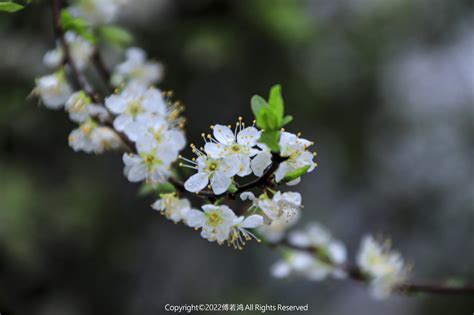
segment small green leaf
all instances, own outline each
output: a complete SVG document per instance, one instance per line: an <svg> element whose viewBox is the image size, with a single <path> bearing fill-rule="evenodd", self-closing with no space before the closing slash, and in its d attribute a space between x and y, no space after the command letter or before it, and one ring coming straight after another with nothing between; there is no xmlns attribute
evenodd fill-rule
<svg viewBox="0 0 474 315"><path fill-rule="evenodd" d="M278 126L279 127L281 126L284 112L284 104L283 99L281 95L281 86L279 85L275 85L270 89L269 102L268 100L269 107Z"/></svg>
<svg viewBox="0 0 474 315"><path fill-rule="evenodd" d="M175 187L171 184L169 183L151 184L144 183L141 187L138 193L138 195L143 196L150 195L154 195L158 196L162 194L171 193L175 192Z"/></svg>
<svg viewBox="0 0 474 315"><path fill-rule="evenodd" d="M258 95L254 95L251 99L251 107L253 112L255 116L257 116L261 110L263 108L268 106L267 102L262 97Z"/></svg>
<svg viewBox="0 0 474 315"><path fill-rule="evenodd" d="M300 177L307 172L310 167L311 166L307 165L306 166L299 168L293 171L286 174L285 176L282 180L283 183L290 182Z"/></svg>
<svg viewBox="0 0 474 315"><path fill-rule="evenodd" d="M268 107L268 105L265 100L261 97L257 95L256 95L252 97L251 102L251 107L253 112L256 119L256 123L259 128L264 129L268 128L266 120L264 116L266 111Z"/></svg>
<svg viewBox="0 0 474 315"><path fill-rule="evenodd" d="M267 130L263 131L259 140L261 143L265 144L274 152L279 152L279 146L278 142L280 134L281 133L277 130Z"/></svg>
<svg viewBox="0 0 474 315"><path fill-rule="evenodd" d="M0 2L0 11L11 13L13 13L18 11L24 8L25 7L16 3L10 2Z"/></svg>
<svg viewBox="0 0 474 315"><path fill-rule="evenodd" d="M282 127L286 125L292 121L293 119L294 118L290 115L288 115L284 117L282 121L281 126Z"/></svg>
<svg viewBox="0 0 474 315"><path fill-rule="evenodd" d="M233 183L229 186L228 191L228 192L232 193L236 193L238 190L238 189L235 183Z"/></svg>
<svg viewBox="0 0 474 315"><path fill-rule="evenodd" d="M99 36L106 42L112 45L122 48L127 46L133 41L133 37L128 31L123 28L116 26L102 26L98 31Z"/></svg>
<svg viewBox="0 0 474 315"><path fill-rule="evenodd" d="M61 26L65 31L69 30L73 31L85 39L91 42L91 43L95 43L96 41L95 37L90 26L86 20L76 17L72 16L68 10L64 9L60 13L60 22Z"/></svg>

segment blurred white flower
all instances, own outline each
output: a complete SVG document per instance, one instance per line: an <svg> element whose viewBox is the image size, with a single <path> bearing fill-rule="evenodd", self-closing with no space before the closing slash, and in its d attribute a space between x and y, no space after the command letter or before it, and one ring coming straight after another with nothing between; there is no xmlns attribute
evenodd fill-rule
<svg viewBox="0 0 474 315"><path fill-rule="evenodd" d="M115 20L119 13L120 7L128 2L128 0L76 0L73 5L69 7L69 10L73 16L83 18L87 21L93 25L98 25L111 23Z"/></svg>
<svg viewBox="0 0 474 315"><path fill-rule="evenodd" d="M357 257L357 264L360 268L370 279L370 286L372 295L379 300L388 297L395 287L406 279L407 275L407 268L405 267L403 259L399 253L390 251L389 244L381 245L374 240L372 236L367 236L363 238Z"/></svg>
<svg viewBox="0 0 474 315"><path fill-rule="evenodd" d="M109 118L109 114L106 108L100 105L92 104L91 99L86 95L84 91L78 91L71 95L65 104L65 109L69 114L70 119L75 122L80 123L84 122L88 117L94 117L103 122Z"/></svg>
<svg viewBox="0 0 474 315"><path fill-rule="evenodd" d="M118 149L122 145L122 141L115 131L108 127L100 126L92 120L88 119L80 125L77 129L73 130L69 136L69 144L73 149L75 151L83 151L87 153L91 153L93 152L97 154L103 153L104 151Z"/></svg>
<svg viewBox="0 0 474 315"><path fill-rule="evenodd" d="M315 281L322 281L333 271L332 267L316 258L315 255L307 252L299 251L290 251L285 254L285 258L275 263L271 269L271 274L277 278L284 278L293 275L303 277Z"/></svg>
<svg viewBox="0 0 474 315"><path fill-rule="evenodd" d="M320 273L323 278L328 275L332 275L333 277L340 278L345 277L345 271L337 267L346 262L347 256L347 251L343 243L334 239L328 230L316 222L312 222L303 230L295 231L289 234L288 241L291 244L303 248L317 248L319 252L323 254L330 262L326 261L323 259L318 259L317 267L321 268Z"/></svg>
<svg viewBox="0 0 474 315"><path fill-rule="evenodd" d="M136 83L147 86L158 83L163 78L163 67L160 63L153 61L148 61L145 53L142 49L135 47L127 49L126 56L126 60L115 67L112 77L112 82L116 87L124 83Z"/></svg>
<svg viewBox="0 0 474 315"><path fill-rule="evenodd" d="M282 193L279 191L273 195L272 199L266 198L259 198L258 205L269 219L273 221L274 220L283 219L287 221L292 221L295 216L297 215L301 207L301 195L296 192L286 192Z"/></svg>
<svg viewBox="0 0 474 315"><path fill-rule="evenodd" d="M183 221L186 223L186 218L187 214L191 209L190 203L188 199L181 199L177 197L175 193L171 193L165 194L160 195L161 199L157 200L152 206L152 208L159 211L169 219L176 223Z"/></svg>
<svg viewBox="0 0 474 315"><path fill-rule="evenodd" d="M67 43L71 57L74 63L78 70L83 70L89 63L91 57L94 51L94 47L92 43L71 31L67 31L64 35L66 43ZM43 58L43 62L47 67L54 68L60 67L64 57L64 53L62 48L58 46L58 47L54 49L47 52Z"/></svg>
<svg viewBox="0 0 474 315"><path fill-rule="evenodd" d="M263 235L268 242L277 242L282 239L287 229L296 223L300 216L301 202L301 194L294 192L288 192L282 193L278 191L270 199L265 193L256 198L252 192L245 192L240 195L241 200L252 200L252 205L249 210L256 209L261 209L265 216L265 224L259 227L258 231Z"/></svg>
<svg viewBox="0 0 474 315"><path fill-rule="evenodd" d="M36 80L36 86L33 92L41 97L42 102L47 108L52 109L60 109L65 103L73 92L65 77L64 71L57 71L55 73L41 77Z"/></svg>

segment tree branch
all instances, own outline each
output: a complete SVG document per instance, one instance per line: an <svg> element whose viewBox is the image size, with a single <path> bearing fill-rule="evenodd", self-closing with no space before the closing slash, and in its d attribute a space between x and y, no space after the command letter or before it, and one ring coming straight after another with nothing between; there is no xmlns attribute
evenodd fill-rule
<svg viewBox="0 0 474 315"><path fill-rule="evenodd" d="M271 187L271 177L278 168L280 164L288 158L282 157L277 153L272 153L272 163L262 176L251 182L238 186L236 192L227 192L220 194L215 194L210 190L202 190L194 194L202 198L206 198L214 201L220 198L225 197L229 199L235 199L237 195L243 192L248 191L254 188L259 187ZM175 178L171 177L168 181L175 186L175 188L182 192L186 192L184 187L184 183Z"/></svg>
<svg viewBox="0 0 474 315"><path fill-rule="evenodd" d="M277 243L266 243L271 248L277 248L281 246L300 251L305 251L315 255L321 261L345 272L350 279L360 283L367 284L370 282L370 278L366 276L362 270L357 265L349 263L343 264L338 264L334 262L326 255L323 254L324 251L320 248L315 246L307 247L296 246L290 243L286 238ZM447 295L474 295L474 285L468 285L456 286L445 284L417 284L408 282L404 282L395 287L393 291L399 293L399 294L410 295L418 293L434 294Z"/></svg>

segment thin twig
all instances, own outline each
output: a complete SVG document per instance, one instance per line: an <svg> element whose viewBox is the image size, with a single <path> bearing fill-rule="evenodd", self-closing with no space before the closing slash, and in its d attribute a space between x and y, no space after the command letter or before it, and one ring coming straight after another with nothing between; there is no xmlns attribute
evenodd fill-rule
<svg viewBox="0 0 474 315"><path fill-rule="evenodd" d="M248 191L254 188L259 187L269 187L270 185L269 180L270 182L271 177L278 168L280 164L288 158L282 157L277 153L272 153L272 162L270 166L264 173L262 176L251 182L238 186L236 192L225 192L221 194L216 194L209 190L202 190L194 194L198 196L198 197L216 200L220 198L225 197L232 200L236 198L237 195L243 192ZM184 183L175 178L171 177L168 181L175 186L175 188L182 192L185 192Z"/></svg>
<svg viewBox="0 0 474 315"><path fill-rule="evenodd" d="M103 59L99 49L96 47L92 56L92 60L94 65L109 93L113 93L114 89L110 82L111 78L111 73L107 66L106 65Z"/></svg>
<svg viewBox="0 0 474 315"><path fill-rule="evenodd" d="M316 246L304 247L293 245L286 238L276 243L266 243L271 248L285 247L299 251L305 251L315 255L320 260L325 263L345 272L348 277L354 281L366 284L370 283L370 277L366 276L362 270L357 265L349 263L343 264L338 264L334 262L326 255L323 255L324 251L320 248ZM393 289L393 291L401 294L409 295L419 293L424 293L446 295L474 295L474 285L466 285L456 286L445 284L419 284L407 282L400 284Z"/></svg>
<svg viewBox="0 0 474 315"><path fill-rule="evenodd" d="M83 90L94 102L100 103L100 99L89 84L87 80L79 70L75 62L71 56L70 50L65 38L63 29L60 22L60 13L62 9L63 3L61 0L51 0L52 8L53 22L54 30L56 37L60 44L64 54L64 58L63 62L69 66L71 80L73 85L79 89Z"/></svg>

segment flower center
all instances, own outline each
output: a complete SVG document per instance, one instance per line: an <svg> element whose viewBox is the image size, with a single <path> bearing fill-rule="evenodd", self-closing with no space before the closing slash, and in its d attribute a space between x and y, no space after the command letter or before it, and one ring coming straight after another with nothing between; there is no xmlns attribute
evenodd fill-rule
<svg viewBox="0 0 474 315"><path fill-rule="evenodd" d="M127 111L132 117L136 117L137 115L143 111L141 104L138 100L134 100L130 102L129 102Z"/></svg>
<svg viewBox="0 0 474 315"><path fill-rule="evenodd" d="M208 167L210 171L214 171L217 169L217 165L218 166L216 162L211 162Z"/></svg>
<svg viewBox="0 0 474 315"><path fill-rule="evenodd" d="M208 217L208 224L213 227L217 227L223 220L217 212L212 212Z"/></svg>
<svg viewBox="0 0 474 315"><path fill-rule="evenodd" d="M241 151L241 147L237 144L236 144L231 147L231 151L235 153L239 153Z"/></svg>
<svg viewBox="0 0 474 315"><path fill-rule="evenodd" d="M146 164L150 165L154 163L155 159L155 156L150 154L144 157L146 158L144 159Z"/></svg>

